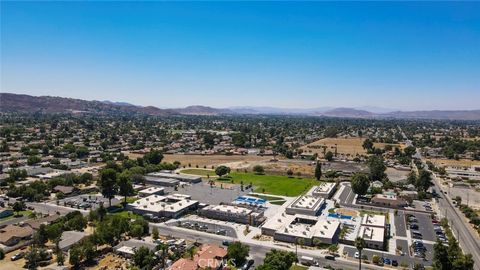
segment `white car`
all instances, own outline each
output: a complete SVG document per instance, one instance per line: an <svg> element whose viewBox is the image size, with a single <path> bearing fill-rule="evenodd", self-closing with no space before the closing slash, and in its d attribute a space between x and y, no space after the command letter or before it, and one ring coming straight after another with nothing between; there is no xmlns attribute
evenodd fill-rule
<svg viewBox="0 0 480 270"><path fill-rule="evenodd" d="M359 252L357 252L359 251L355 252L354 256L357 260L359 257Z"/></svg>

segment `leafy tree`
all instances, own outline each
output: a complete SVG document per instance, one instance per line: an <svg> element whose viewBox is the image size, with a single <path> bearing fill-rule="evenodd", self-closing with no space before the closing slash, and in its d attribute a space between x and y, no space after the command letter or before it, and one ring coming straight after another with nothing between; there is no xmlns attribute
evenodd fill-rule
<svg viewBox="0 0 480 270"><path fill-rule="evenodd" d="M150 164L157 165L163 160L163 154L158 150L151 149L150 152L146 153L143 158L144 158L145 161Z"/></svg>
<svg viewBox="0 0 480 270"><path fill-rule="evenodd" d="M153 227L152 230L152 238L155 240L159 238L159 232L157 227Z"/></svg>
<svg viewBox="0 0 480 270"><path fill-rule="evenodd" d="M142 237L144 231L142 226L137 224L135 225L134 225L130 228L130 232L129 233L132 237L141 238L141 235Z"/></svg>
<svg viewBox="0 0 480 270"><path fill-rule="evenodd" d="M26 208L26 206L24 202L20 201L16 201L13 205L13 208L12 206L14 213L15 211L17 216L18 216L20 211L24 211Z"/></svg>
<svg viewBox="0 0 480 270"><path fill-rule="evenodd" d="M370 181L368 177L365 174L361 173L358 173L354 174L351 181L351 185L353 192L361 196L366 194L370 185Z"/></svg>
<svg viewBox="0 0 480 270"><path fill-rule="evenodd" d="M117 173L114 169L108 168L110 169L105 169L100 172L99 186L102 194L104 197L109 199L109 205L111 208L111 199L116 195L118 190L117 179Z"/></svg>
<svg viewBox="0 0 480 270"><path fill-rule="evenodd" d="M60 249L56 254L56 261L58 266L63 266L65 261L65 257L62 251Z"/></svg>
<svg viewBox="0 0 480 270"><path fill-rule="evenodd" d="M219 166L215 169L215 173L220 177L222 177L222 176L227 174L229 172L229 168L226 166L225 166L221 165L223 166Z"/></svg>
<svg viewBox="0 0 480 270"><path fill-rule="evenodd" d="M3 260L5 258L5 254L4 250L0 248L0 260Z"/></svg>
<svg viewBox="0 0 480 270"><path fill-rule="evenodd" d="M328 151L325 155L325 159L330 162L334 159L333 158L334 154L330 151Z"/></svg>
<svg viewBox="0 0 480 270"><path fill-rule="evenodd" d="M227 251L227 255L229 259L233 260L237 266L238 266L242 265L245 261L249 254L249 246L245 245L238 241L235 241L228 246Z"/></svg>
<svg viewBox="0 0 480 270"><path fill-rule="evenodd" d="M291 169L288 169L287 172L288 177L292 177L294 173Z"/></svg>
<svg viewBox="0 0 480 270"><path fill-rule="evenodd" d="M264 263L256 268L258 270L289 270L293 263L297 261L297 258L294 252L281 251L273 249L266 254L264 261Z"/></svg>
<svg viewBox="0 0 480 270"><path fill-rule="evenodd" d="M433 265L434 269L440 270L444 270L451 269L451 264L449 260L448 251L448 250L447 246L444 246L442 242L439 241L438 240L434 246L434 248Z"/></svg>
<svg viewBox="0 0 480 270"><path fill-rule="evenodd" d="M371 139L367 138L368 139L365 139L362 145L363 149L368 150L372 150L374 145L373 141Z"/></svg>
<svg viewBox="0 0 480 270"><path fill-rule="evenodd" d="M132 182L130 176L127 172L124 172L120 174L118 178L117 184L119 188L119 195L124 196L124 204L126 205L128 196L134 195L134 191Z"/></svg>
<svg viewBox="0 0 480 270"><path fill-rule="evenodd" d="M359 253L359 270L361 270L361 264L362 254L362 250L366 247L366 243L364 239L360 237L357 237L355 240L354 244L357 249Z"/></svg>
<svg viewBox="0 0 480 270"><path fill-rule="evenodd" d="M73 268L78 268L78 267L81 262L83 258L83 256L81 250L78 246L73 246L69 251L69 263L75 267Z"/></svg>
<svg viewBox="0 0 480 270"><path fill-rule="evenodd" d="M147 248L142 246L136 250L132 258L135 266L139 267L141 269L152 269L155 263L156 258L154 253Z"/></svg>
<svg viewBox="0 0 480 270"><path fill-rule="evenodd" d="M257 174L264 174L264 167L260 165L256 165L253 167L253 171Z"/></svg>
<svg viewBox="0 0 480 270"><path fill-rule="evenodd" d="M41 224L38 230L35 232L34 237L34 243L39 246L44 246L45 244L48 240L47 226L45 224Z"/></svg>
<svg viewBox="0 0 480 270"><path fill-rule="evenodd" d="M315 179L316 177L317 181L319 181L322 175L322 172L321 163L317 161L314 174L315 174Z"/></svg>
<svg viewBox="0 0 480 270"><path fill-rule="evenodd" d="M383 160L382 156L377 156L375 155L368 158L367 163L369 167L370 171L370 179L373 181L381 181L386 177L385 170L386 172L386 167Z"/></svg>
<svg viewBox="0 0 480 270"><path fill-rule="evenodd" d="M409 146L405 148L404 151L405 155L409 157L413 156L416 152L416 148L412 146Z"/></svg>
<svg viewBox="0 0 480 270"><path fill-rule="evenodd" d="M419 174L417 178L416 185L417 189L420 191L426 192L433 184L431 174L430 172L422 169L420 169L419 172Z"/></svg>
<svg viewBox="0 0 480 270"><path fill-rule="evenodd" d="M32 155L28 157L27 162L28 165L34 165L40 162L41 162L41 158L35 155Z"/></svg>

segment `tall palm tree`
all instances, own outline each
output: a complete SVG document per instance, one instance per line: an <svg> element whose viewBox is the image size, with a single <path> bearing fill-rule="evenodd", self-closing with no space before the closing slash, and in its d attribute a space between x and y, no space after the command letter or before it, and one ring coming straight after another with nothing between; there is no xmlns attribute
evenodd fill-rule
<svg viewBox="0 0 480 270"><path fill-rule="evenodd" d="M357 237L354 244L357 249L359 252L359 270L361 270L361 266L362 252L363 248L367 245L366 244L365 240L361 237Z"/></svg>

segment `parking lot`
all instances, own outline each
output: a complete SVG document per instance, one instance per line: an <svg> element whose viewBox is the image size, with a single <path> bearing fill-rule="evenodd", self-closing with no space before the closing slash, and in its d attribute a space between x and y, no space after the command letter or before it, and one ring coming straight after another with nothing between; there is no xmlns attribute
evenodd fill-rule
<svg viewBox="0 0 480 270"><path fill-rule="evenodd" d="M404 237L408 236L406 234L406 228L405 215L404 211L399 210L395 216L394 214L395 233L396 236Z"/></svg>
<svg viewBox="0 0 480 270"><path fill-rule="evenodd" d="M202 203L213 204L218 204L226 202L232 202L239 196L244 195L252 191L250 190L246 190L242 191L240 186L236 185L228 189L225 188L223 189L219 187L211 187L208 183L202 182L197 184L187 185L180 185L176 192L173 187L167 187L165 190L169 193L179 193L191 196L193 200L196 200Z"/></svg>
<svg viewBox="0 0 480 270"><path fill-rule="evenodd" d="M408 253L403 256L399 255L394 255L390 254L380 251L368 250L364 249L361 256L366 255L369 261L371 262L373 255L377 255L381 258L387 258L391 260L389 261L397 260L399 269L402 264L412 266L416 263L422 264L426 266L431 264L431 258L432 254L427 254L427 261L420 258L413 258L407 255ZM344 250L350 258L355 258L355 254L358 250L354 247L350 246L345 246ZM431 250L431 247L426 247ZM396 240L399 241L405 241L403 240Z"/></svg>
<svg viewBox="0 0 480 270"><path fill-rule="evenodd" d="M109 204L109 200L101 195L92 195L84 194L82 195L81 195L70 197L60 200L59 201L59 205L70 207L76 209L82 209L86 210L91 209L95 209L99 207L102 202L106 208ZM112 200L112 205L115 205L120 203L120 199L114 198Z"/></svg>
<svg viewBox="0 0 480 270"><path fill-rule="evenodd" d="M237 235L234 229L228 226L212 223L204 222L196 220L192 220L186 219L186 220L170 222L169 225L172 225L184 228L201 231L209 233L231 237L235 238L238 236Z"/></svg>
<svg viewBox="0 0 480 270"><path fill-rule="evenodd" d="M415 239L413 231L420 233L421 237L416 239L420 239L434 242L438 239L435 232L430 214L418 213L419 212L413 213L411 212L406 215L407 225L410 230L411 236ZM412 222L407 221L410 219Z"/></svg>

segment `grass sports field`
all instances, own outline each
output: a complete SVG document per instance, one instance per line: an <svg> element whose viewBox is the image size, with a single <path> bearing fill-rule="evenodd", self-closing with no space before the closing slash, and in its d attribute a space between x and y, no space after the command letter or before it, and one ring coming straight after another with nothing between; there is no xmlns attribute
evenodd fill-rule
<svg viewBox="0 0 480 270"><path fill-rule="evenodd" d="M251 173L243 173L231 172L229 177L225 177L217 179L217 181L224 182L231 182L233 179L233 183L239 184L243 181L244 185L253 184L254 188L254 192L261 193L265 192L265 193L274 195L291 196L297 196L307 191L314 185L318 184L317 180L305 178L300 179L296 178L290 178L286 176L266 175L259 175Z"/></svg>

